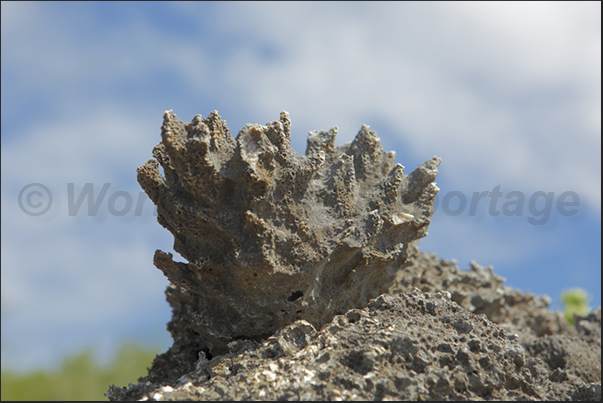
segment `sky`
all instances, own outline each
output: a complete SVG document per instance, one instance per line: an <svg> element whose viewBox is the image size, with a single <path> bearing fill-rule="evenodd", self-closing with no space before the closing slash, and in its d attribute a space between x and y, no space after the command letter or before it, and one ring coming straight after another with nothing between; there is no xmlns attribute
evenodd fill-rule
<svg viewBox="0 0 603 403"><path fill-rule="evenodd" d="M164 350L172 344L166 325L172 313L163 295L168 282L151 263L155 249L172 252L173 236L157 223L153 205L136 182L136 168L150 159L153 146L159 142L164 110L172 110L184 122L217 109L235 136L245 124L277 121L282 110L290 112L293 149L304 154L308 131L339 127L336 146L351 141L364 123L377 133L386 151L393 150L408 174L434 154L442 158L437 183L440 189L428 236L419 242L420 249L457 262L460 270L468 270L472 259L506 279L507 286L551 298L551 309L560 310L559 294L577 286L590 293L592 307L601 305L601 2L595 2L151 2L1 2L1 226L2 368L29 369L56 365L64 355L92 346L107 358L125 338Z"/></svg>

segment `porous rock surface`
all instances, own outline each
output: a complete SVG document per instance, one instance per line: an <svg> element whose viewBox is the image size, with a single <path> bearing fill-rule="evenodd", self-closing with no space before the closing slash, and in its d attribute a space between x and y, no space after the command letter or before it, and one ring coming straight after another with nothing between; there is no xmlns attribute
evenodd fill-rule
<svg viewBox="0 0 603 403"><path fill-rule="evenodd" d="M169 253L156 251L154 263L178 289L172 293L186 292L192 314L187 317L188 324L202 339L213 354L226 352L228 342L242 337L262 339L295 320L304 319L318 328L349 308L366 306L369 300L386 291L393 282L397 270L406 260L406 250L412 242L426 236L437 188L434 183L440 158L433 157L408 175L404 175L404 166L395 163L395 153L384 151L375 132L363 125L354 141L338 147L334 145L337 128L310 132L305 156L298 154L290 145L290 120L287 112L282 112L279 120L265 125L247 124L234 139L224 121L215 110L204 120L197 114L190 123L183 123L170 110L164 116L160 142L153 151L154 158L138 169L138 181L158 208L158 222L175 235L174 247L189 263L175 262ZM159 171L161 164L165 177Z"/></svg>
<svg viewBox="0 0 603 403"><path fill-rule="evenodd" d="M231 342L228 353L208 358L204 350L189 351L187 363L173 348L157 357L147 377L140 378L138 384L123 388L112 386L107 395L113 400L251 400L341 400L466 400L601 400L601 311L598 307L585 317L577 316L576 328L566 325L561 314L546 310L547 300L499 284L505 280L473 262L470 270L461 271L453 263L415 249L389 292L371 301L366 308L348 310L318 330L303 319L285 327L264 341L242 340ZM468 304L472 299L476 302L491 299L491 309L476 314L476 307ZM442 281L451 278L457 279L436 292L422 292L419 288L435 291ZM406 271L412 274L414 280L404 280Z"/></svg>
<svg viewBox="0 0 603 403"><path fill-rule="evenodd" d="M383 179L354 185L363 188L364 207L355 211L354 222L367 222L366 214L381 217L384 227L366 236L356 235L361 250L376 251L375 241L385 226L404 233L404 245L393 249L380 243L381 250L397 251L396 258L388 260L378 253L372 264L360 259L353 263L370 272L373 263L384 283L369 275L359 276L376 290L351 294L364 297L350 305L341 295L351 291L340 290L332 295L341 305L320 317L310 309L272 325L270 332L245 335L202 329L215 323L209 306L198 293L203 271L195 264L176 263L159 251L154 262L172 282L165 293L174 313L168 328L175 342L171 348L156 358L147 376L122 389L112 385L106 395L112 400L375 400L482 400L501 399L524 400L601 400L601 313L599 307L585 317L576 316L576 328L567 325L560 314L546 309L551 300L504 286L504 279L494 274L492 267L485 268L472 261L470 270L459 270L456 264L419 251L413 241L424 235L436 189L432 182L439 159L433 159L408 176L396 182L424 195L409 205L398 189L393 210L388 210L382 194L387 194ZM164 183L152 160L139 170L139 181L158 206L160 222L174 233L178 252L204 249L187 227L186 218L206 222L214 215L199 215L198 195L192 195L185 187L185 172L197 172L191 164L170 162L176 157L166 154L166 145L158 145L153 154L164 167ZM314 158L320 163L323 150L326 164L334 165L355 149L350 144L333 148L334 128L330 132L310 133L306 163ZM175 122L180 135L171 141L192 148L196 137L189 126ZM289 119L284 112L279 122L255 128L265 135L272 129L288 137ZM315 192L331 184L338 168L332 168L325 174L317 171ZM228 130L215 112L203 122L212 133ZM162 144L171 136L173 116L166 114ZM394 225L396 210L414 216L410 222ZM293 269L281 278L284 284L307 284L290 280L301 276ZM259 257L256 246L242 246L235 242L231 244ZM364 126L355 141L362 137L377 138ZM264 271L276 273L286 272L282 266L274 265ZM278 220L264 220L268 229L276 230ZM236 140L240 148L243 135L251 130L251 125L243 129ZM240 272L224 264L220 268L231 274ZM246 265L243 270L261 271L262 267ZM349 239L332 230L339 243ZM331 205L332 214L338 218L337 203ZM272 263L286 260L272 253ZM354 281L340 283L341 287L354 287ZM319 309L320 304L307 300L309 306ZM256 208L253 201L239 208ZM229 303L235 307L242 301L236 298ZM315 200L330 200L325 196L312 196ZM225 169L223 179L234 174ZM362 160L365 151L352 158ZM204 164L212 158L198 158ZM412 175L421 185L413 185ZM322 292L322 299L332 294ZM252 172L249 184L255 183Z"/></svg>

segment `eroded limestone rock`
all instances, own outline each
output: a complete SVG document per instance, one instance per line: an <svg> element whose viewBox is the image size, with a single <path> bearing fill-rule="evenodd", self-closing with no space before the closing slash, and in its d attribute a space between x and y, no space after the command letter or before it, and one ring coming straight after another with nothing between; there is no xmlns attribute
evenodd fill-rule
<svg viewBox="0 0 603 403"><path fill-rule="evenodd" d="M364 125L354 142L335 148L335 131L311 132L305 157L294 152L289 145L290 120L284 111L280 121L263 126L247 125L234 140L216 111L205 120L196 117L187 125L166 112L161 142L153 152L155 158L139 169L139 182L158 206L159 222L175 235L175 247L190 263L175 263L170 255L157 250L154 262L172 282L165 293L174 313L168 327L175 343L155 359L148 375L122 389L112 385L106 395L112 400L339 400L344 399L381 400L601 400L601 310L576 319L576 329L565 324L560 314L546 309L551 299L512 289L490 268L472 262L470 270L462 271L453 263L419 251L413 241L425 235L437 186L433 183L439 161L435 156L406 177L391 153L384 153L375 134Z"/></svg>
<svg viewBox="0 0 603 403"><path fill-rule="evenodd" d="M364 125L351 143L335 147L336 127L326 131L311 131L305 156L294 151L290 144L290 121L287 112L282 112L279 120L265 125L247 124L234 139L225 123L215 110L204 120L197 114L190 123L183 123L169 110L164 116L160 143L153 150L153 158L137 169L139 183L158 208L158 221L175 236L174 249L189 262L175 262L172 254L156 251L154 262L177 288L168 292L168 300L178 298L176 294L187 294L188 314L185 322L214 354L226 351L227 342L241 338L262 339L300 318L318 327L351 308L366 306L369 300L386 291L393 281L397 270L405 261L408 245L426 235L437 187L434 182L440 158L433 157L408 175L404 175L404 166L395 163L395 153L384 151L375 132Z"/></svg>
<svg viewBox="0 0 603 403"><path fill-rule="evenodd" d="M517 335L505 330L482 315L473 314L450 300L450 292L424 293L417 289L396 297L386 294L372 300L365 309L352 309L338 316L321 329L316 329L307 321L299 320L281 329L262 343L248 340L230 343L230 353L209 360L202 351L191 370L177 379L155 383L142 379L128 390L113 387L108 394L111 398L153 400L456 400L600 400L600 373L591 365L585 367L579 356L600 353L600 348L575 338L544 337L539 344L524 346Z"/></svg>
<svg viewBox="0 0 603 403"><path fill-rule="evenodd" d="M576 329L565 321L562 314L548 309L551 299L547 296L536 296L529 292L524 292L504 285L505 279L495 274L492 266L483 267L473 261L470 264L470 270L460 270L453 261L439 259L433 254L422 253L414 246L408 249L409 259L398 272L396 279L388 291L395 295L417 288L424 292L436 292L444 289L451 293L452 300L474 314L484 314L493 322L503 327L510 332L519 334L522 341L527 342L530 338L550 335L577 335Z"/></svg>

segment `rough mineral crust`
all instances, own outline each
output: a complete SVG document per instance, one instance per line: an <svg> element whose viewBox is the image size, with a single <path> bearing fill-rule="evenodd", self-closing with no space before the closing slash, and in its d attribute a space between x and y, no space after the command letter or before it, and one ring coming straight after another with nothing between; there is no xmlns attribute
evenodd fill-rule
<svg viewBox="0 0 603 403"><path fill-rule="evenodd" d="M404 176L404 166L395 163L395 152L385 152L375 132L364 125L351 143L335 147L336 126L328 131L310 131L305 157L290 146L290 120L287 112L281 112L280 120L265 125L247 124L234 139L225 123L215 110L204 120L197 114L190 123L183 123L169 110L164 116L160 143L152 150L155 158L138 168L138 182L158 208L158 220L175 238L174 247L189 263L175 262L169 253L157 250L153 261L174 286L168 290L168 300L173 306L186 295L185 318L174 317L171 325L199 335L201 343L213 354L225 353L229 341L245 338L261 340L296 320L303 319L318 328L349 309L366 306L369 300L386 291L392 284L398 268L405 262L409 245L426 235L437 187L434 182L440 158L434 157Z"/></svg>
<svg viewBox="0 0 603 403"><path fill-rule="evenodd" d="M521 291L502 285L507 280L495 274L491 266L485 268L473 261L470 264L470 270L459 270L454 261L439 260L435 255L422 253L414 246L408 251L411 256L398 273L393 285L389 289L390 293L396 295L417 288L424 292L436 292L444 289L451 293L452 300L467 310L476 314L484 314L492 321L498 324L510 332L519 334L523 342L535 337L563 334L576 335L576 330L565 321L562 314L547 309L552 300L547 296L536 296L528 292L523 294Z"/></svg>
<svg viewBox="0 0 603 403"><path fill-rule="evenodd" d="M162 142L154 150L155 158L139 169L139 182L158 206L159 221L175 235L175 247L190 263L174 263L170 256L158 251L154 261L172 282L165 293L174 313L168 327L175 342L171 348L155 358L147 376L122 389L112 385L106 395L112 400L380 400L601 400L601 308L596 308L588 316L575 316L576 328L567 325L560 314L547 309L550 299L506 287L492 269L471 262L470 270L462 271L453 263L419 251L413 241L424 236L436 187L433 183L439 158L432 159L406 177L393 161L393 153L384 153L374 133L364 126L352 144L334 147L335 130L311 133L305 158L289 148L289 121L286 113L268 126L247 125L234 140L215 111L205 121L197 117L185 125L167 111L162 132ZM163 166L165 179L159 174L157 160ZM253 326L252 317L264 326Z"/></svg>
<svg viewBox="0 0 603 403"><path fill-rule="evenodd" d="M338 315L322 329L316 329L307 321L299 320L281 329L262 343L246 340L230 343L230 353L210 359L201 351L194 367L178 378L156 382L149 378L141 378L136 386L131 385L129 390L113 387L107 394L110 398L153 400L488 400L600 400L600 345L591 345L575 337L545 337L525 347L516 335L490 321L484 314L475 315L452 301L450 292L426 293L416 289L396 296L384 294L372 300L365 309L350 309L343 315Z"/></svg>

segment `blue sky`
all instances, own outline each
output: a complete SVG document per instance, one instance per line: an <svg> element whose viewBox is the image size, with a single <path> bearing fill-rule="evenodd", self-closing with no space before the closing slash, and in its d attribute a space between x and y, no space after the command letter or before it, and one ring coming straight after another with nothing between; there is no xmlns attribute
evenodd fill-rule
<svg viewBox="0 0 603 403"><path fill-rule="evenodd" d="M385 149L394 151L407 173L434 155L441 157L438 204L428 235L418 246L443 258L456 259L461 269L468 269L470 259L494 269L512 287L553 298L552 309L559 309L559 294L567 288L582 287L592 295L592 307L601 305L601 4L597 2L447 3L341 2L198 3L130 2L2 2L2 117L1 123L2 213L2 365L25 369L50 365L64 354L92 345L107 356L124 337L166 348L171 342L165 326L171 315L163 293L168 282L152 263L154 249L172 252L172 236L157 223L150 200L141 197L134 170L150 158L153 146L159 142L163 111L172 109L184 122L217 109L235 136L244 124L278 121L280 111L287 110L292 118L292 147L304 154L308 131L339 126L337 145L351 141L364 123L377 132ZM27 215L18 204L21 190L31 183L42 184L52 193L52 205L44 215ZM99 209L92 215L86 199L77 211L73 204L85 189L92 190ZM48 202L40 188L28 200L31 206ZM504 214L503 205L515 199L514 215ZM470 215L472 195L486 192ZM569 205L558 207L559 199L566 192L565 200ZM110 184L102 200L99 196L105 183ZM519 192L525 200L520 209L517 203ZM501 191L498 202L489 194Z"/></svg>

